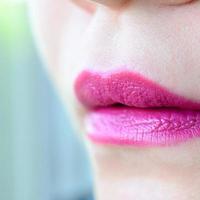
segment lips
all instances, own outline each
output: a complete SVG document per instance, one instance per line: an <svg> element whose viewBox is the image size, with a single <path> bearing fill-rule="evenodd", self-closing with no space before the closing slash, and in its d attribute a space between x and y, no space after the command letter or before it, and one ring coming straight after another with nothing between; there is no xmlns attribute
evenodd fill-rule
<svg viewBox="0 0 200 200"><path fill-rule="evenodd" d="M89 138L95 142L105 144L143 146L168 146L177 144L188 141L190 139L200 137L200 112L198 111L200 108L200 103L192 101L169 91L167 89L140 75L130 71L116 71L103 73L90 71L83 71L77 78L75 82L75 91L78 99L89 110L86 120L86 125Z"/></svg>

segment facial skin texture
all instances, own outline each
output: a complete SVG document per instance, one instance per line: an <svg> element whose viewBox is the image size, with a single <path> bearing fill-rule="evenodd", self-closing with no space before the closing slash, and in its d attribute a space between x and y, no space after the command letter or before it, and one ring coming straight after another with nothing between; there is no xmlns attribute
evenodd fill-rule
<svg viewBox="0 0 200 200"><path fill-rule="evenodd" d="M194 100L200 101L200 1L170 0L138 0L126 2L122 7L121 2L103 0L98 2L86 1L79 7L68 0L29 0L30 12L35 36L40 50L47 64L47 69L72 117L72 121L77 129L82 135L86 135L83 123L86 111L76 100L73 90L73 82L78 73L87 68L105 71L127 65L129 69L139 73L178 94ZM169 148L145 148L147 149L107 146L92 144L86 139L94 168L94 172L96 187L96 200L122 199L131 200L135 199L140 200L200 200L200 143L199 139Z"/></svg>

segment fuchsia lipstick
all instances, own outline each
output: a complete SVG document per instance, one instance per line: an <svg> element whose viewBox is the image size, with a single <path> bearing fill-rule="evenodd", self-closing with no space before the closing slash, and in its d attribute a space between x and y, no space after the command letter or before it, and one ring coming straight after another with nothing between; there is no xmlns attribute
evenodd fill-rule
<svg viewBox="0 0 200 200"><path fill-rule="evenodd" d="M200 137L200 112L197 110L200 109L200 103L195 102L175 94L162 87L156 83L145 78L138 74L128 71L123 71L102 73L90 71L83 71L77 78L75 82L75 91L78 98L83 105L87 107L89 111L86 118L86 125L89 137L89 138L95 142L106 144L131 145L140 146L167 146L177 144L188 140L195 137Z"/></svg>

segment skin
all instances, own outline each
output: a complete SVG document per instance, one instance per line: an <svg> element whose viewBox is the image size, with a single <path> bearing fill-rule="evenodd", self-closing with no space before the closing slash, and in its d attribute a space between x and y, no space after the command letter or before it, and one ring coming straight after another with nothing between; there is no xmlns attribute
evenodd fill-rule
<svg viewBox="0 0 200 200"><path fill-rule="evenodd" d="M132 1L104 0L89 1L83 0L74 1L73 3L69 0L29 0L30 13L35 36L40 50L46 62L46 69L52 78L59 93L72 117L72 121L77 129L82 135L88 146L94 170L96 196L97 200L123 199L130 200L148 200L152 199L159 200L200 200L200 140L196 139L174 147L154 148L134 148L93 144L85 137L84 115L88 113L76 99L73 89L73 83L75 78L85 67L104 71L127 65L133 71L142 74L179 95L195 100L200 102L200 1L174 0L136 0Z"/></svg>

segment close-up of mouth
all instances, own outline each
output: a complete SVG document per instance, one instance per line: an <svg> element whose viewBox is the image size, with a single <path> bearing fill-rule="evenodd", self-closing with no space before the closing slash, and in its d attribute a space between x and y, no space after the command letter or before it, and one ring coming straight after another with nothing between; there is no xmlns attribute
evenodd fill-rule
<svg viewBox="0 0 200 200"><path fill-rule="evenodd" d="M0 116L0 156L1 160L0 175L0 200L122 200L200 200L200 12L200 0L57 0L0 0L0 58L1 83Z"/></svg>
<svg viewBox="0 0 200 200"><path fill-rule="evenodd" d="M200 103L186 98L171 92L157 83L146 78L139 74L127 70L123 71L103 72L97 72L86 70L80 73L75 82L75 91L78 99L88 111L85 120L88 136L94 143L134 146L144 147L167 146L177 145L188 140L200 137Z"/></svg>

